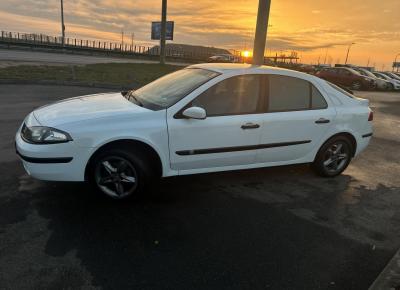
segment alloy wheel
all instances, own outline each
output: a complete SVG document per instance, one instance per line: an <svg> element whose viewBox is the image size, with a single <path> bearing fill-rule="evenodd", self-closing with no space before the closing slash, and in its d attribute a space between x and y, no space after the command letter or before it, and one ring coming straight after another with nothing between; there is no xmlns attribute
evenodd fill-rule
<svg viewBox="0 0 400 290"><path fill-rule="evenodd" d="M95 171L95 180L97 185L100 189L104 193L109 196L116 199L121 199L133 194L137 187L138 183L138 176L136 171L134 167L130 161L122 157L116 156L110 156L102 159L98 162Z"/></svg>
<svg viewBox="0 0 400 290"><path fill-rule="evenodd" d="M352 84L352 88L353 90L357 90L361 89L362 86L360 82L357 81Z"/></svg>
<svg viewBox="0 0 400 290"><path fill-rule="evenodd" d="M349 160L350 156L350 149L347 143L346 143L342 141L338 141L334 143L326 150L326 151L324 155L323 164L323 165L328 173L334 174L340 171L345 167Z"/></svg>

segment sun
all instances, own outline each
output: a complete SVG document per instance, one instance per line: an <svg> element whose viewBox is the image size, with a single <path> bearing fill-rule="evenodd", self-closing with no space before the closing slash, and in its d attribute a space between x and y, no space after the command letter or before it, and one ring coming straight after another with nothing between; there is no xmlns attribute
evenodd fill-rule
<svg viewBox="0 0 400 290"><path fill-rule="evenodd" d="M248 51L243 51L242 53L243 57L247 57L246 58L250 56L250 52Z"/></svg>

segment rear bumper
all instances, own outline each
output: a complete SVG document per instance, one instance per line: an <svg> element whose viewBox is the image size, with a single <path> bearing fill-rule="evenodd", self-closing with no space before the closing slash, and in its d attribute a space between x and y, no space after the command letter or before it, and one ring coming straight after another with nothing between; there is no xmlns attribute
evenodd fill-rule
<svg viewBox="0 0 400 290"><path fill-rule="evenodd" d="M369 144L371 139L373 135L372 131L367 133L363 134L357 138L356 137L357 144L357 148L355 154L355 156L359 155L362 151L364 151Z"/></svg>

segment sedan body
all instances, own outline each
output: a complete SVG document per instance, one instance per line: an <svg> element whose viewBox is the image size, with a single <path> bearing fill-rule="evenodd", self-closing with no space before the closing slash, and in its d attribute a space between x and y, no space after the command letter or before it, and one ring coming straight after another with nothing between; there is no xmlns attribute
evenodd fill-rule
<svg viewBox="0 0 400 290"><path fill-rule="evenodd" d="M336 86L314 76L293 71L268 67L237 64L200 64L175 72L127 94L115 93L86 96L69 99L37 109L27 116L16 135L16 149L28 173L41 180L89 181L100 191L114 198L124 198L142 190L151 178L200 173L304 163L312 163L315 170L322 176L336 176L346 168L352 158L366 148L372 135L372 112L369 108L367 100L357 98Z"/></svg>

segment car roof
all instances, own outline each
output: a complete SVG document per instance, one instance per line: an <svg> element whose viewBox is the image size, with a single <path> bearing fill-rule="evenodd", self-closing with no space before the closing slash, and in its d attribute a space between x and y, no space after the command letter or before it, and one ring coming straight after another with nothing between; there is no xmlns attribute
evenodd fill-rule
<svg viewBox="0 0 400 290"><path fill-rule="evenodd" d="M242 72L244 71L258 73L270 73L289 72L303 75L304 73L292 70L262 65L257 65L237 63L203 63L201 64L197 64L189 66L189 68L200 68L210 70L221 73L234 72Z"/></svg>

